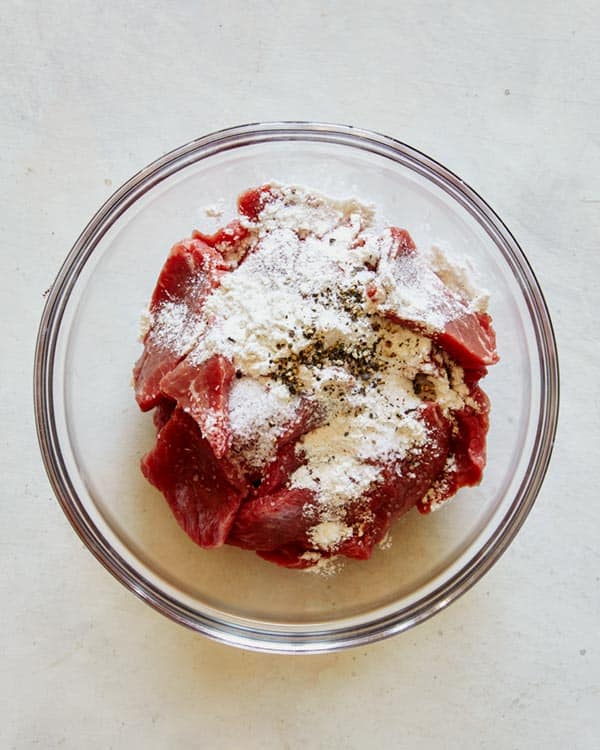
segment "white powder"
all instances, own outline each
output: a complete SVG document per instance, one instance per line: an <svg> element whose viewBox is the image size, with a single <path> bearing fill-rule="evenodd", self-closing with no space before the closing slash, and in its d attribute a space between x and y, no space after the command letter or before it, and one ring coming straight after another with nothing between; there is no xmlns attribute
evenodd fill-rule
<svg viewBox="0 0 600 750"><path fill-rule="evenodd" d="M143 342L146 336L149 332L153 325L153 321L152 316L148 310L143 310L140 316L139 340Z"/></svg>
<svg viewBox="0 0 600 750"><path fill-rule="evenodd" d="M323 521L311 528L308 535L311 543L314 547L321 549L328 550L337 545L344 540L353 536L353 528L339 521Z"/></svg>
<svg viewBox="0 0 600 750"><path fill-rule="evenodd" d="M340 506L352 499L362 496L380 477L382 464L389 459L402 457L410 449L425 442L427 435L423 423L407 410L416 408L421 404L408 384L404 383L402 377L392 372L390 379L379 387L367 387L364 394L359 390L352 390L343 397L338 394L330 408L330 415L326 424L306 434L299 442L298 447L308 459L307 464L297 469L291 478L291 486L311 489L326 499L326 506Z"/></svg>
<svg viewBox="0 0 600 750"><path fill-rule="evenodd" d="M330 244L327 238L302 240L290 228L273 229L260 240L259 251L252 252L234 273L224 275L220 285L206 301L205 316L214 318L211 327L203 341L201 351L194 357L207 358L217 351L230 357L243 372L256 377L270 373L269 357L277 356L282 347L296 355L308 342L302 331L315 328L327 337L328 345L340 339L362 334L368 336L371 326L366 319L354 321L343 309L331 309L335 302L335 290L360 283L364 285L370 273L361 264L348 264L348 244L341 250L337 243ZM346 267L340 265L343 257Z"/></svg>
<svg viewBox="0 0 600 750"><path fill-rule="evenodd" d="M301 237L311 235L320 238L331 232L334 238L345 234L346 240L357 235L361 228L371 226L374 216L374 207L365 205L355 199L339 200L328 198L301 186L282 186L271 182L273 191L278 199L266 204L260 215L259 236L285 228L291 229ZM348 233L347 227L351 228Z"/></svg>
<svg viewBox="0 0 600 750"><path fill-rule="evenodd" d="M224 212L222 204L214 204L212 205L208 205L203 208L203 211L206 216L210 218L221 218Z"/></svg>
<svg viewBox="0 0 600 750"><path fill-rule="evenodd" d="M452 498L448 496L448 482L447 477L452 475L455 471L457 467L454 455L449 455L445 463L444 469L441 473L440 477L429 489L422 500L423 504L428 506L430 512L434 512L444 505L446 505Z"/></svg>
<svg viewBox="0 0 600 750"><path fill-rule="evenodd" d="M424 255L436 274L444 283L448 287L459 296L466 299L471 309L478 312L487 312L489 299L489 291L481 289L476 281L477 274L468 258L456 256L446 243L439 243L433 245Z"/></svg>
<svg viewBox="0 0 600 750"><path fill-rule="evenodd" d="M423 327L440 330L451 320L461 316L465 311L465 306L461 299L451 294L445 284L432 269L424 256L420 254L409 253L393 259L385 256L381 258L375 283L377 291L376 298L380 309L392 312L401 311L403 319L414 321Z"/></svg>
<svg viewBox="0 0 600 750"><path fill-rule="evenodd" d="M290 418L300 399L292 397L285 386L263 379L259 381L250 377L234 380L229 399L229 413L234 441L234 451L243 454L248 464L259 469L275 452L277 439L289 423Z"/></svg>
<svg viewBox="0 0 600 750"><path fill-rule="evenodd" d="M150 314L151 323L150 336L150 341L161 348L175 352L179 356L183 356L190 351L203 329L203 322L199 315L192 313L186 302L163 301L154 312Z"/></svg>
<svg viewBox="0 0 600 750"><path fill-rule="evenodd" d="M205 301L201 319L191 316L185 306L165 302L154 315L151 335L180 353L193 348L190 356L197 364L218 353L230 359L239 374L231 390L229 406L234 449L243 454L250 465L258 468L274 457L278 438L296 416L301 395L323 414L322 424L301 437L296 448L304 462L290 477L289 487L311 489L317 505L306 510L315 523L307 534L315 550L334 551L343 541L362 534L361 524L347 525L347 511L381 480L382 467L427 443L427 430L419 415L421 400L415 386L423 387L445 410L461 408L468 393L461 369L432 352L432 341L385 319L381 310L402 310L402 317L438 329L473 303L482 305L481 296L460 274L451 279L439 248L434 252L434 270L421 254L407 254L390 260L391 233L374 234L373 209L354 200L333 201L305 188L273 186L275 199L265 205L256 222L244 220L250 231L250 251L242 264L224 276Z"/></svg>
<svg viewBox="0 0 600 750"><path fill-rule="evenodd" d="M307 550L300 557L300 559L310 562L311 566L302 571L309 574L316 574L328 577L337 573L343 565L343 560L336 556L326 557L322 556L319 552Z"/></svg>

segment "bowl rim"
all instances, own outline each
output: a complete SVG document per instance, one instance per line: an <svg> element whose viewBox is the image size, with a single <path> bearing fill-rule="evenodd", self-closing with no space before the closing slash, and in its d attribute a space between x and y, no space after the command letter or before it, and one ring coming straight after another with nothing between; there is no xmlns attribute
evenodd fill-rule
<svg viewBox="0 0 600 750"><path fill-rule="evenodd" d="M34 406L37 436L46 472L58 501L78 536L102 565L128 589L165 616L215 640L250 650L291 654L330 652L377 641L408 629L434 615L465 593L498 561L523 524L536 499L549 465L557 427L559 402L559 368L555 336L545 299L529 262L505 223L480 195L447 167L404 142L364 128L323 122L281 121L248 124L222 129L193 140L161 156L132 176L104 202L82 231L62 265L48 295L39 326L34 358ZM540 395L538 424L527 469L512 503L487 541L452 577L414 603L359 625L311 631L262 629L229 622L181 603L152 583L117 553L93 522L77 494L62 457L55 419L53 384L57 343L66 306L83 268L105 233L130 206L163 180L195 162L226 150L260 143L298 140L347 145L384 156L417 172L442 188L478 221L510 264L524 295L537 340L540 377Z"/></svg>

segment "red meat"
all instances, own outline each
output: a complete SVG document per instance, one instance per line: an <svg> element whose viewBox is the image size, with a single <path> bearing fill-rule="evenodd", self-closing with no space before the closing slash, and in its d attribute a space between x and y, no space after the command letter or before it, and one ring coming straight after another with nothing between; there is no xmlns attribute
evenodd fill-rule
<svg viewBox="0 0 600 750"><path fill-rule="evenodd" d="M247 190L238 197L238 212L253 221L257 221L256 220L266 205L271 202L276 198L276 192L272 185L267 184L260 187Z"/></svg>
<svg viewBox="0 0 600 750"><path fill-rule="evenodd" d="M444 469L432 487L431 492L418 501L418 510L423 513L430 513L432 504L437 505L455 494L461 487L477 485L481 480L486 462L486 438L489 426L489 401L486 395L477 385L472 385L469 398L476 403L453 412L454 428L450 437L450 447L449 454L453 459L450 465Z"/></svg>
<svg viewBox="0 0 600 750"><path fill-rule="evenodd" d="M298 543L306 548L308 541L305 533L315 524L315 515L306 511L314 502L313 492L307 489L284 489L274 493L254 498L243 504L239 511L227 541L231 544L247 549L265 551L274 550L289 544Z"/></svg>
<svg viewBox="0 0 600 750"><path fill-rule="evenodd" d="M190 316L197 315L210 291L216 286L223 267L222 255L201 240L186 240L173 247L162 269L150 303L150 314L157 313L164 302L180 303L188 309ZM160 399L160 380L174 368L186 353L174 351L161 340L160 332L151 328L144 337L144 350L134 368L134 382L137 402L142 410L146 411L157 405Z"/></svg>
<svg viewBox="0 0 600 750"><path fill-rule="evenodd" d="M296 442L289 442L280 446L275 457L268 465L265 469L262 479L254 494L258 497L271 494L282 488L286 483L291 475L304 461L301 452L296 450Z"/></svg>
<svg viewBox="0 0 600 750"><path fill-rule="evenodd" d="M353 558L366 559L371 556L374 546L381 541L394 522L413 507L427 491L443 468L448 454L451 428L450 423L443 416L438 406L434 404L426 404L421 416L427 426L428 436L426 444L409 455L382 468L382 481L378 486L367 493L364 505L357 506L358 518L364 517L364 508L368 509L367 521L359 524L361 535L357 534L341 543L339 553ZM346 523L351 525L352 517L346 519Z"/></svg>
<svg viewBox="0 0 600 750"><path fill-rule="evenodd" d="M210 235L194 230L191 236L195 239L201 240L211 247L216 249L222 256L228 267L235 267L240 264L248 251L250 244L250 231L238 220L234 220L227 225L216 232Z"/></svg>
<svg viewBox="0 0 600 750"><path fill-rule="evenodd" d="M407 255L416 251L416 246L411 236L407 230L395 227L391 227L390 232L393 242L392 248L390 252L390 257L394 258L403 255Z"/></svg>
<svg viewBox="0 0 600 750"><path fill-rule="evenodd" d="M428 489L442 469L448 455L450 426L436 404L426 404L421 416L428 429L427 444L410 455L382 468L382 481L362 498L351 504L343 520L345 524L353 528L354 535L341 543L335 552L352 558L365 559L370 557L374 547L385 535L394 521L401 515L411 509ZM299 559L302 552L313 549L307 535L308 531L318 523L317 509L314 493L307 489L283 489L248 500L241 507L227 542L237 546L272 554L263 557L286 567L310 567L314 562ZM290 454L288 450L279 466L278 482L289 469L288 477L300 463L285 464Z"/></svg>
<svg viewBox="0 0 600 750"><path fill-rule="evenodd" d="M161 397L158 402L153 415L153 420L157 433L158 433L171 417L176 406L176 402L167 397Z"/></svg>
<svg viewBox="0 0 600 750"><path fill-rule="evenodd" d="M316 564L316 560L302 557L307 550L300 545L296 544L290 544L281 547L275 550L267 551L257 551L258 556L268 561L287 568L300 570L312 567ZM331 556L321 551L320 556L326 558Z"/></svg>
<svg viewBox="0 0 600 750"><path fill-rule="evenodd" d="M322 422L323 414L311 403L306 399L302 399L295 413L288 424L277 438L275 456L260 472L245 463L243 455L236 456L237 463L243 467L247 482L253 485L254 489L251 496L259 496L269 494L283 487L292 473L304 462L301 452L296 452L296 443L300 437L316 427Z"/></svg>
<svg viewBox="0 0 600 750"><path fill-rule="evenodd" d="M218 286L220 276L236 267L253 248L254 234L238 219L210 236L196 231L191 239L175 245L163 267L149 307L154 323L144 340L144 352L133 369L137 400L143 411L155 407L156 445L142 460L143 475L164 494L179 524L194 541L206 549L228 543L257 552L261 557L284 567L300 569L313 566L318 559L336 554L366 560L397 518L416 505L423 514L464 486L480 482L486 458L485 447L490 403L476 383L486 374L486 366L498 360L490 316L470 311L465 301L447 287L427 265L422 263L410 234L403 229L391 227L386 261L402 297L426 288L446 324L437 329L421 316L408 317L405 310L373 282L366 293L384 316L433 340L438 347L464 368L464 381L469 389L468 405L445 416L435 403L424 403L418 416L427 426L428 440L403 458L381 465L381 477L363 496L347 503L340 521L352 528L353 534L328 551L316 550L308 532L321 521L314 491L289 487L291 475L306 461L298 439L321 424L325 415L304 398L277 440L275 457L260 471L250 465L232 436L229 414L229 394L235 371L233 362L218 353L199 365L192 361L193 335L186 351L174 351L160 327L162 305L175 303L191 325L197 320L207 296ZM238 199L239 214L255 222L267 204L282 196L277 187L267 185L244 192Z"/></svg>
<svg viewBox="0 0 600 750"><path fill-rule="evenodd" d="M432 328L421 319L414 320L407 316L407 311L394 306L393 300L385 299L380 305L383 314L390 319L422 335L431 337L435 341L460 365L466 368L477 368L493 364L498 361L495 338L490 318L487 314L471 312L465 303L443 283L429 266L419 261L414 242L407 231L393 227L390 231L392 242L387 258L392 261L390 267L398 288L406 290L410 294L413 290L428 289L436 301L436 311L448 321L442 329ZM376 301L378 291L376 285L371 284L367 290L368 297Z"/></svg>
<svg viewBox="0 0 600 750"><path fill-rule="evenodd" d="M215 355L200 364L193 364L188 357L160 381L160 388L162 392L177 402L179 406L197 422L205 439L209 442L217 458L221 458L228 453L231 443L231 431L228 406L230 387L236 370L228 359L220 355Z"/></svg>
<svg viewBox="0 0 600 750"><path fill-rule="evenodd" d="M218 547L224 544L242 499L241 494L230 485L208 442L203 438L197 423L180 409L176 409L172 416L158 434L156 446L142 459L141 468L146 478L164 494L178 523L195 542L206 548Z"/></svg>
<svg viewBox="0 0 600 750"><path fill-rule="evenodd" d="M496 363L498 359L496 348L495 333L491 325L491 318L486 313L468 313L447 323L443 331L435 334L433 338L437 341L444 350L464 368L476 368Z"/></svg>

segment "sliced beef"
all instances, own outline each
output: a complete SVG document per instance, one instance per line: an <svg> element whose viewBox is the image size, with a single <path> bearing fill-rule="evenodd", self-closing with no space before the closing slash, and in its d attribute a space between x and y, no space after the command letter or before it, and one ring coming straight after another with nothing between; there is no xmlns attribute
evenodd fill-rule
<svg viewBox="0 0 600 750"><path fill-rule="evenodd" d="M164 396L159 398L159 399L153 414L153 422L157 432L158 433L171 417L176 407L176 402L168 397Z"/></svg>
<svg viewBox="0 0 600 750"><path fill-rule="evenodd" d="M309 399L302 397L296 411L285 430L281 434L278 440L278 445L282 446L296 441L302 436L308 432L318 427L324 420L326 415L323 409Z"/></svg>
<svg viewBox="0 0 600 750"><path fill-rule="evenodd" d="M231 443L231 430L228 404L230 387L235 374L235 369L231 361L221 355L215 355L200 364L194 364L191 357L186 358L161 380L160 388L163 393L177 402L179 406L197 422L205 439L209 442L217 458L220 459L228 453Z"/></svg>
<svg viewBox="0 0 600 750"><path fill-rule="evenodd" d="M239 213L246 217L252 221L256 221L266 205L276 199L277 195L277 191L275 187L269 184L260 187L250 189L241 194L238 198L237 204Z"/></svg>
<svg viewBox="0 0 600 750"><path fill-rule="evenodd" d="M308 543L306 533L315 523L314 515L306 511L314 502L313 492L307 489L283 489L274 493L251 499L241 506L227 541L233 545L252 550L263 551L274 550L293 543L299 544L306 550Z"/></svg>
<svg viewBox="0 0 600 750"><path fill-rule="evenodd" d="M498 361L498 355L496 349L495 333L491 325L491 317L485 313L469 312L447 323L441 332L434 334L433 338L455 361L465 368L471 369L493 364Z"/></svg>
<svg viewBox="0 0 600 750"><path fill-rule="evenodd" d="M300 437L321 424L324 418L324 413L307 399L302 398L290 416L289 422L282 429L276 440L275 447L275 454L268 463L259 469L249 464L242 452L237 453L234 445L232 459L236 461L236 465L242 469L248 484L253 486L252 496L258 496L271 493L283 487L291 475L304 461L302 453L296 451L296 443Z"/></svg>
<svg viewBox="0 0 600 750"><path fill-rule="evenodd" d="M486 314L472 311L463 299L449 289L428 264L423 262L419 256L414 243L407 231L393 227L390 231L391 241L385 261L385 270L391 274L394 280L395 289L393 295L382 294L376 282L369 285L367 295L380 309L384 316L422 335L432 337L457 363L466 368L477 368L493 364L498 361L494 331L491 325L491 318ZM428 314L432 306L437 318L446 321L442 327L433 325ZM409 305L404 304L404 300L409 300Z"/></svg>
<svg viewBox="0 0 600 750"><path fill-rule="evenodd" d="M176 409L170 418L159 432L156 445L142 460L141 467L146 478L163 493L177 521L187 534L199 545L206 548L218 547L224 543L243 497L228 481L208 441L203 438L197 423L180 409Z"/></svg>
<svg viewBox="0 0 600 750"><path fill-rule="evenodd" d="M318 562L319 558L316 554L312 559L310 556L304 557L306 550L301 545L295 544L289 544L274 550L268 551L258 551L257 554L262 558L283 567L300 570L311 568ZM329 557L329 555L323 553L319 553L321 557Z"/></svg>
<svg viewBox="0 0 600 750"><path fill-rule="evenodd" d="M160 382L165 375L170 372L187 353L194 343L191 337L187 349L173 346L172 336L166 329L166 316L161 315L168 305L177 307L179 324L183 327L192 325L194 317L198 315L207 296L218 283L219 276L223 271L223 259L219 252L200 240L194 239L179 243L173 247L162 269L150 303L150 314L154 323L144 337L144 350L134 368L134 380L136 399L143 412L149 410L158 404L160 399Z"/></svg>
<svg viewBox="0 0 600 750"><path fill-rule="evenodd" d="M392 240L392 246L390 250L390 257L395 258L405 255L409 255L416 251L416 246L410 234L406 229L395 227L390 227L390 233Z"/></svg>
<svg viewBox="0 0 600 750"><path fill-rule="evenodd" d="M380 542L396 520L417 504L442 470L447 459L450 443L451 426L437 405L430 403L425 406L421 416L427 426L428 436L426 444L416 449L405 457L382 467L382 481L367 493L363 503L356 505L355 534L340 545L339 553L356 559L367 559L371 556L374 546ZM351 516L346 519L346 524L353 525ZM365 509L369 510L365 522Z"/></svg>
<svg viewBox="0 0 600 750"><path fill-rule="evenodd" d="M435 482L430 493L419 500L418 508L421 513L429 513L434 505L438 505L455 494L461 487L477 485L481 480L486 462L486 438L489 426L489 401L486 395L477 385L472 385L470 392L470 399L474 405L469 405L453 413L454 427L450 436L449 456L453 459L446 466Z"/></svg>
<svg viewBox="0 0 600 750"><path fill-rule="evenodd" d="M192 233L192 237L202 241L219 252L223 258L228 267L234 268L241 263L248 251L251 245L251 234L249 229L238 220L234 220L213 234L206 234L196 230Z"/></svg>
<svg viewBox="0 0 600 750"><path fill-rule="evenodd" d="M297 451L295 441L281 444L274 458L267 466L264 470L262 479L255 489L254 496L258 497L271 494L282 488L287 482L295 470L301 466L304 461L301 452Z"/></svg>
<svg viewBox="0 0 600 750"><path fill-rule="evenodd" d="M486 438L489 426L489 401L487 395L477 386L471 390L470 398L476 403L476 407L468 406L454 413L457 427L457 431L452 440L452 448L455 458L460 486L472 486L478 484L481 480L486 461Z"/></svg>
<svg viewBox="0 0 600 750"><path fill-rule="evenodd" d="M443 469L449 451L450 423L443 416L437 404L427 404L422 411L422 418L429 430L427 443L402 459L382 467L382 480L362 497L350 504L342 521L353 528L353 536L345 540L335 549L335 553L358 559L370 558L374 547L385 535L394 521L417 503ZM310 567L314 562L299 559L303 551L314 551L307 534L319 522L314 494L311 490L283 488L251 499L242 505L227 542L241 547L271 554L265 558L287 567ZM297 468L298 457L290 448L282 455L283 461L293 461L286 467L282 462L282 473L277 478L277 482Z"/></svg>
<svg viewBox="0 0 600 750"><path fill-rule="evenodd" d="M326 551L317 550L309 532L325 517L319 515L317 498L311 489L290 488L290 477L306 460L297 440L321 424L325 416L307 399L302 399L277 439L272 460L259 469L245 453L244 435L232 436L228 396L236 372L232 361L218 354L199 364L194 361L193 348L200 333L202 305L223 274L235 269L254 248L255 235L247 219L255 222L268 204L281 197L278 187L267 185L243 193L237 201L241 218L210 235L199 232L173 248L161 272L150 305L152 326L144 338L144 352L134 367L136 398L143 411L155 407L156 445L142 460L142 472L164 494L179 524L194 541L206 549L227 543L255 551L264 559L289 568L301 569L313 566L320 558L338 554L366 560L399 516L416 506L424 513L463 486L479 483L485 463L485 441L488 428L489 401L477 384L488 366L498 360L490 316L470 310L466 301L447 287L428 265L422 262L410 234L402 228L390 228L386 254L375 267L378 277L366 290L378 313L435 341L463 370L470 394L467 406L446 418L438 405L425 401L419 415L427 427L428 440L400 459L381 465L380 479L360 497L346 504L340 521L352 528L352 535Z"/></svg>

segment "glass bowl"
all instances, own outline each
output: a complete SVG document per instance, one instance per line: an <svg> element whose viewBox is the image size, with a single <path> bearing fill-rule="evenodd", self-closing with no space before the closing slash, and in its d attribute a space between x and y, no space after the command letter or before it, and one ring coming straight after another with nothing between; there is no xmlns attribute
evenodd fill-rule
<svg viewBox="0 0 600 750"><path fill-rule="evenodd" d="M532 507L547 468L555 432L558 404L558 366L552 327L541 292L527 260L503 222L478 195L445 167L403 143L363 129L318 123L267 123L230 128L201 138L158 159L129 180L98 210L71 250L50 292L41 322L35 360L35 400L38 435L48 475L64 512L87 547L125 586L163 614L216 640L249 649L290 653L331 651L369 642L401 632L436 613L466 591L493 565L514 537ZM178 526L163 498L142 476L138 461L155 441L151 415L139 413L131 385L132 366L140 352L139 321L170 246L196 228L213 228L202 207L220 202L224 222L235 214L235 198L243 189L271 180L309 185L331 196L353 195L375 204L381 215L410 231L419 246L441 239L472 258L489 291L501 359L483 382L492 404L487 466L481 486L461 490L456 499L428 517L412 511L394 526L392 548L377 551L369 562L349 561L336 576L327 577L279 568L233 546L205 552L194 544Z"/></svg>

